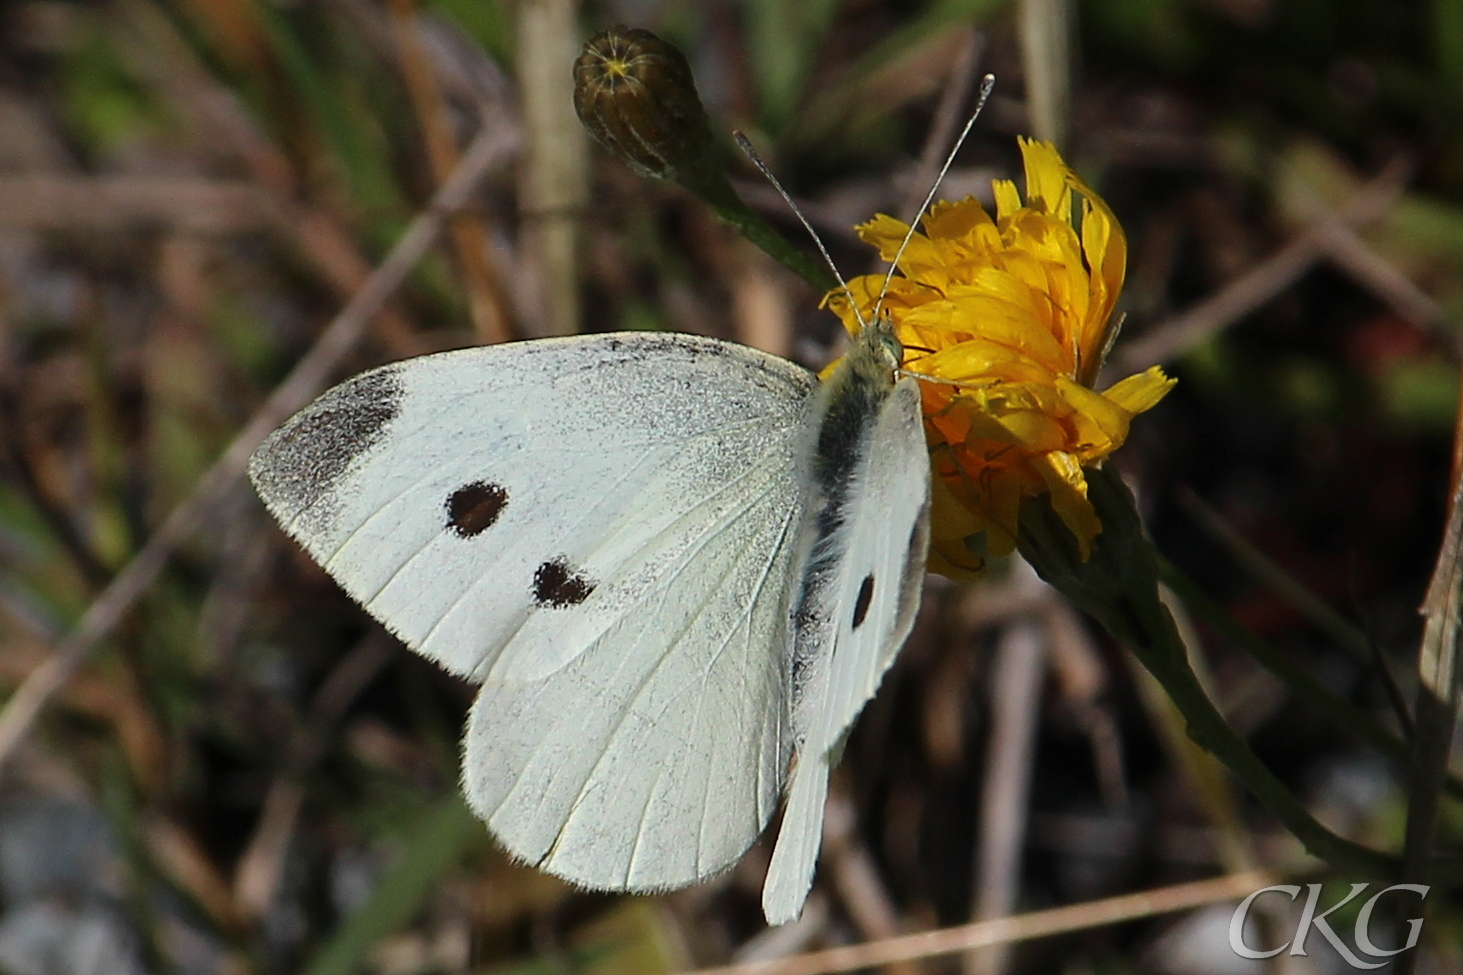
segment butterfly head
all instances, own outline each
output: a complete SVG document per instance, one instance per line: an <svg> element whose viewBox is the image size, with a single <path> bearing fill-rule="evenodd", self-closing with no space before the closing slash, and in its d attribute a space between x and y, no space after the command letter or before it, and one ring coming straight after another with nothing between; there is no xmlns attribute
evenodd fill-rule
<svg viewBox="0 0 1463 975"><path fill-rule="evenodd" d="M903 362L904 348L896 333L895 327L889 316L882 314L865 323L853 338L848 348L847 357L850 364L858 373L882 380L884 384L892 386Z"/></svg>

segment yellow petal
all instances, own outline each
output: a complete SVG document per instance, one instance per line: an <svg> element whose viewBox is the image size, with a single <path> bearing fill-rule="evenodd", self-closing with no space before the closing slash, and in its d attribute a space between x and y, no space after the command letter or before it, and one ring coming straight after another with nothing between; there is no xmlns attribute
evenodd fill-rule
<svg viewBox="0 0 1463 975"><path fill-rule="evenodd" d="M940 247L924 234L914 233L899 258L900 271L907 277L935 287L942 287L947 274L946 263ZM893 261L909 231L909 225L886 215L880 214L868 222L855 228L862 240L877 247L882 260L889 262Z"/></svg>
<svg viewBox="0 0 1463 975"><path fill-rule="evenodd" d="M926 565L926 571L960 582L976 582L983 578L986 559L972 554L969 550L975 540L979 539L983 549L984 545L983 533L969 537L970 541L963 539L948 539L932 540L928 553Z"/></svg>
<svg viewBox="0 0 1463 975"><path fill-rule="evenodd" d="M877 214L870 220L855 227L855 231L864 242L877 248L881 258L887 262L892 258L909 229L909 224L885 214Z"/></svg>
<svg viewBox="0 0 1463 975"><path fill-rule="evenodd" d="M1008 346L977 337L918 360L918 371L926 375L960 384L987 385L991 380L1043 382L1052 383L1055 377L1051 370Z"/></svg>
<svg viewBox="0 0 1463 975"><path fill-rule="evenodd" d="M992 185L997 211L997 221L1004 221L1017 212L1022 206L1019 192L1014 182L1007 180L994 180Z"/></svg>
<svg viewBox="0 0 1463 975"><path fill-rule="evenodd" d="M1107 397L1061 376L1057 382L1057 388L1063 399L1073 407L1080 440L1073 448L1077 449L1090 445L1106 452L1120 446L1126 439L1132 413Z"/></svg>
<svg viewBox="0 0 1463 975"><path fill-rule="evenodd" d="M1143 372L1123 379L1104 392L1104 396L1132 414L1145 412L1157 404L1176 383L1176 380L1166 376L1160 367L1154 366Z"/></svg>
<svg viewBox="0 0 1463 975"><path fill-rule="evenodd" d="M1047 414L1033 410L1017 410L1004 413L995 419L1001 428L1009 435L1009 441L1027 453L1042 453L1062 449L1066 444L1066 432L1062 425Z"/></svg>
<svg viewBox="0 0 1463 975"><path fill-rule="evenodd" d="M1037 466L1043 476L1050 494L1053 508L1076 538L1081 556L1084 560L1090 555L1092 541L1101 530L1101 524L1087 496L1087 486L1084 473L1078 460L1065 452L1054 452L1045 456Z"/></svg>
<svg viewBox="0 0 1463 975"><path fill-rule="evenodd" d="M1005 476L994 478L987 485L984 507L987 517L987 552L990 557L1003 557L1012 553L1016 546L1020 506L1024 493L1022 481L1014 471Z"/></svg>
<svg viewBox="0 0 1463 975"><path fill-rule="evenodd" d="M1084 195L1082 232L1084 257L1090 270L1091 301L1087 316L1087 325L1081 348L1082 366L1076 378L1089 385L1095 380L1102 364L1102 357L1111 343L1111 332L1119 323L1112 315L1124 281L1127 247L1123 231L1110 210L1102 200L1078 181L1078 185Z"/></svg>
<svg viewBox="0 0 1463 975"><path fill-rule="evenodd" d="M927 565L929 570L952 578L970 580L977 577L985 563L983 552L987 544L984 536L985 520L977 516L953 494L944 478L936 475L932 480L930 517L931 529L931 547Z"/></svg>
<svg viewBox="0 0 1463 975"><path fill-rule="evenodd" d="M957 294L947 301L929 304L909 312L904 319L911 328L939 328L945 330L945 344L981 339L1016 351L1055 372L1067 372L1070 360L1065 350L1028 308L1017 302L988 292ZM1028 297L1018 283L1018 299Z"/></svg>
<svg viewBox="0 0 1463 975"><path fill-rule="evenodd" d="M1065 222L1069 222L1071 213L1071 194L1068 182L1069 170L1052 143L1020 138L1018 142L1023 156L1026 181L1026 194L1028 205L1052 215Z"/></svg>
<svg viewBox="0 0 1463 975"><path fill-rule="evenodd" d="M956 202L940 201L934 205L922 220L922 226L928 236L933 239L957 240L974 234L978 227L987 226L993 227L993 222L979 202L968 195L964 200Z"/></svg>

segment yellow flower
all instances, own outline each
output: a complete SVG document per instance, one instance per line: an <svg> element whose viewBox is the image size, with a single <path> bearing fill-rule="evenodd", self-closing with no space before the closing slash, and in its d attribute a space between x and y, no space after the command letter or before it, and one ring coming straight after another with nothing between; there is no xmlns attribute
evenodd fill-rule
<svg viewBox="0 0 1463 975"><path fill-rule="evenodd" d="M1025 202L1012 181L995 181L995 220L974 199L937 203L922 219L924 233L912 236L882 304L905 347L904 370L920 378L934 479L931 568L946 575L967 576L983 567L986 557L1008 554L1015 548L1021 501L1045 493L1078 541L1084 560L1101 525L1088 499L1084 467L1097 465L1124 443L1132 417L1155 406L1174 383L1156 366L1099 392L1091 387L1118 326L1112 314L1125 274L1126 240L1111 211L1066 165L1051 144L1022 139L1026 184ZM861 237L892 261L909 227L881 214L857 229ZM869 274L849 282L852 295L866 318L873 314L885 276ZM850 302L839 292L827 299L852 333L860 326Z"/></svg>

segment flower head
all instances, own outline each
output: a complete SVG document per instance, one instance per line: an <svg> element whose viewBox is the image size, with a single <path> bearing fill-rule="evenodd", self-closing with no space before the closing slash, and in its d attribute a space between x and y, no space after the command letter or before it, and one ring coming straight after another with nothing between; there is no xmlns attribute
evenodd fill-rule
<svg viewBox="0 0 1463 975"><path fill-rule="evenodd" d="M617 25L590 38L574 65L574 105L581 122L599 143L629 164L638 174L671 180L699 195L721 199L731 192L722 170L722 156L696 88L689 63L679 49L647 30Z"/></svg>
<svg viewBox="0 0 1463 975"><path fill-rule="evenodd" d="M1052 144L1021 139L1026 179L1025 200L1011 181L995 181L995 219L972 198L933 206L906 248L881 303L884 275L863 276L850 282L851 295L866 320L878 308L892 319L905 351L904 370L920 379L934 485L931 569L956 577L980 570L987 556L1007 555L1014 549L1021 501L1045 493L1086 554L1102 526L1088 500L1084 467L1096 465L1125 442L1132 417L1155 406L1174 383L1156 366L1099 392L1091 387L1118 327L1112 313L1125 276L1126 240L1111 211L1064 163ZM882 214L857 229L861 237L891 261L910 227ZM847 296L836 292L827 299L852 332L860 320Z"/></svg>

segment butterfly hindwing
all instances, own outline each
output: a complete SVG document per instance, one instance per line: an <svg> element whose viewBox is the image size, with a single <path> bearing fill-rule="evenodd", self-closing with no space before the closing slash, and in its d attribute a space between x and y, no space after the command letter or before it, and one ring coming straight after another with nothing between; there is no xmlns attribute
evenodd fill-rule
<svg viewBox="0 0 1463 975"><path fill-rule="evenodd" d="M765 825L779 794L790 734L782 649L813 377L794 364L738 346L694 336L628 333L520 343L429 356L365 373L327 393L270 437L251 461L251 478L279 522L366 609L413 648L482 686L465 739L463 778L469 800L511 852L573 881L602 889L655 889L687 884L732 863Z"/></svg>

